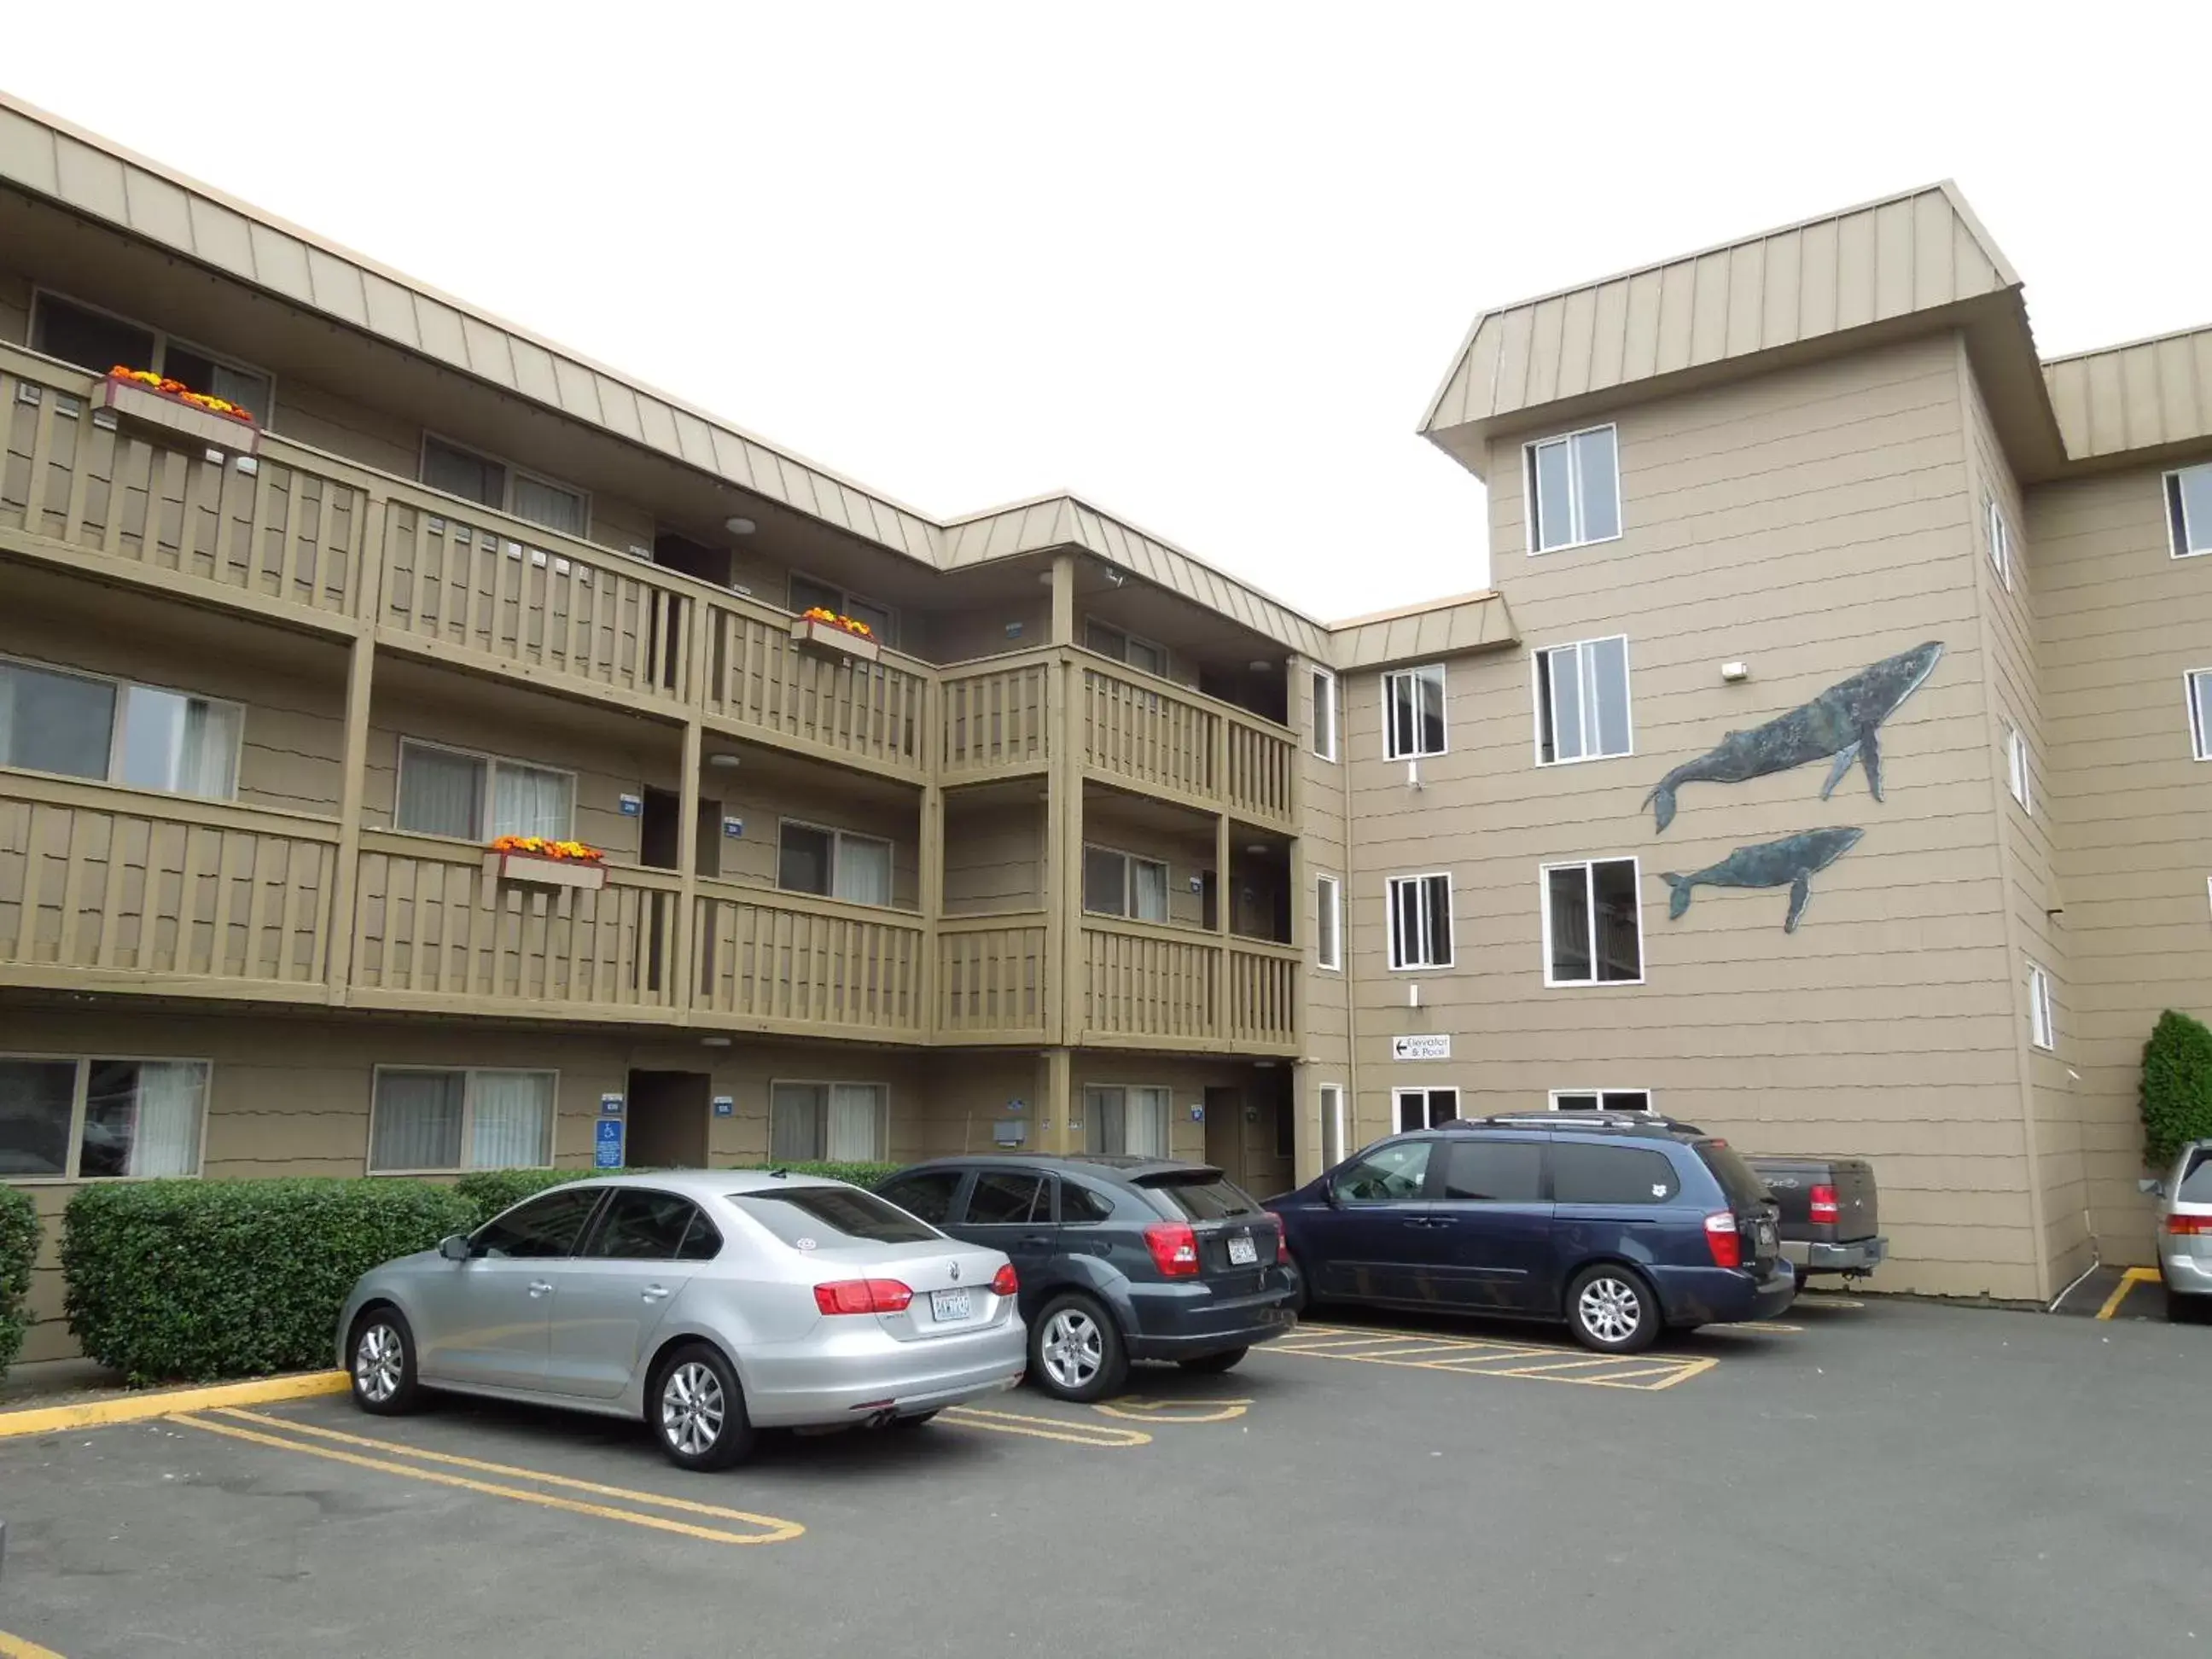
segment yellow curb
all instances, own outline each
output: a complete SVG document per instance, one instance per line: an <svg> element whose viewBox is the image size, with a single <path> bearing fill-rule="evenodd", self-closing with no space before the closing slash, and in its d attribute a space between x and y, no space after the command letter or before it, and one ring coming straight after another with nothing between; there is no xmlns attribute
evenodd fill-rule
<svg viewBox="0 0 2212 1659"><path fill-rule="evenodd" d="M340 1370L276 1376L217 1385L136 1393L125 1397L68 1406L0 1412L0 1439L95 1428L216 1407L265 1403L344 1392L349 1385L349 1374Z"/></svg>
<svg viewBox="0 0 2212 1659"><path fill-rule="evenodd" d="M0 1631L0 1659L63 1659L62 1656L53 1650Z"/></svg>
<svg viewBox="0 0 2212 1659"><path fill-rule="evenodd" d="M2156 1281L2160 1278L2159 1269L2138 1267L2126 1269L2118 1283L2095 1316L2099 1320L2112 1320L2130 1291L2137 1284Z"/></svg>

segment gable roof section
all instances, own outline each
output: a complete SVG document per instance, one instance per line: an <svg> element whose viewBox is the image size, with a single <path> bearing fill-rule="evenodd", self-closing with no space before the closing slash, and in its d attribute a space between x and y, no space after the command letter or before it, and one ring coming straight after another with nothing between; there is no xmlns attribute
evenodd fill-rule
<svg viewBox="0 0 2212 1659"><path fill-rule="evenodd" d="M1488 590L1430 601L1419 605L1346 620L1331 628L1334 666L1343 672L1376 668L1394 664L1516 646L1519 638L1502 592Z"/></svg>
<svg viewBox="0 0 2212 1659"><path fill-rule="evenodd" d="M2212 327L2199 328L2051 360L2043 365L2043 374L2070 460L2087 463L2127 453L2196 444L2212 437Z"/></svg>

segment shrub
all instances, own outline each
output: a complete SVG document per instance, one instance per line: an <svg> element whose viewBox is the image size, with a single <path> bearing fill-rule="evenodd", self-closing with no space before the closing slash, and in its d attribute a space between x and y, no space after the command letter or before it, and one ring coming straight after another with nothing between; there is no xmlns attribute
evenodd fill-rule
<svg viewBox="0 0 2212 1659"><path fill-rule="evenodd" d="M442 1236L471 1227L477 1216L470 1202L449 1188L407 1181L360 1179L256 1179L234 1181L159 1181L85 1187L70 1200L64 1212L61 1249L69 1323L88 1357L125 1373L133 1384L177 1380L196 1381L330 1366L333 1362L337 1317L359 1274L388 1259L434 1246Z"/></svg>
<svg viewBox="0 0 2212 1659"><path fill-rule="evenodd" d="M21 1347L30 1321L26 1305L32 1269L40 1238L40 1225L37 1212L27 1195L15 1189L0 1186L0 1379L3 1379Z"/></svg>
<svg viewBox="0 0 2212 1659"><path fill-rule="evenodd" d="M488 1219L506 1208L552 1186L592 1176L648 1173L641 1169L609 1170L583 1169L526 1169L476 1171L458 1178L452 1189L474 1204L478 1219ZM889 1163L805 1162L756 1168L779 1167L799 1173L845 1181L869 1188L903 1166Z"/></svg>
<svg viewBox="0 0 2212 1659"><path fill-rule="evenodd" d="M2139 1103L2145 1130L2146 1160L2154 1168L2170 1164L2187 1141L2212 1137L2212 1029L2188 1016L2169 1010L2161 1015L2144 1048Z"/></svg>

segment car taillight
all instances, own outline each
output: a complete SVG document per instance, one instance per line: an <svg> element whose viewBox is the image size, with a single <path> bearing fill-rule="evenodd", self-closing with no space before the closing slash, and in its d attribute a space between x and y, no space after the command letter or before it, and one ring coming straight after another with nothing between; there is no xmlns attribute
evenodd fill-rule
<svg viewBox="0 0 2212 1659"><path fill-rule="evenodd" d="M1704 1225L1708 1245L1715 1265L1730 1269L1742 1266L1742 1243L1735 1216L1732 1212L1723 1212L1707 1215Z"/></svg>
<svg viewBox="0 0 2212 1659"><path fill-rule="evenodd" d="M1012 1263L1006 1263L997 1271L991 1285L993 1293L1000 1297L1012 1297L1018 1294L1019 1286L1016 1272Z"/></svg>
<svg viewBox="0 0 2212 1659"><path fill-rule="evenodd" d="M1832 1224L1839 1222L1840 1210L1836 1188L1830 1184L1816 1184L1811 1188L1810 1203L1810 1221L1815 1224Z"/></svg>
<svg viewBox="0 0 2212 1659"><path fill-rule="evenodd" d="M2170 1236L2212 1236L2212 1215L2177 1213L2167 1216L2165 1230Z"/></svg>
<svg viewBox="0 0 2212 1659"><path fill-rule="evenodd" d="M814 1287L814 1295L820 1312L829 1316L897 1313L907 1309L913 1300L914 1291L902 1282L887 1279L863 1279L821 1284Z"/></svg>
<svg viewBox="0 0 2212 1659"><path fill-rule="evenodd" d="M1287 1241L1287 1229L1280 1215L1269 1211L1270 1217L1275 1221L1277 1234L1277 1249L1275 1260L1278 1265L1290 1265L1292 1260Z"/></svg>
<svg viewBox="0 0 2212 1659"><path fill-rule="evenodd" d="M1143 1236L1157 1267L1164 1277L1196 1276L1200 1269L1194 1231L1188 1224L1170 1223L1147 1226Z"/></svg>

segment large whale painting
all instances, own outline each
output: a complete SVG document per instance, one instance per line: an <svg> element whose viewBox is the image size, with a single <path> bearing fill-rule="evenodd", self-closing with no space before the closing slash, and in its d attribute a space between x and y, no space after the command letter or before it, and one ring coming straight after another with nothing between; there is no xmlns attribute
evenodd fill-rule
<svg viewBox="0 0 2212 1659"><path fill-rule="evenodd" d="M1822 758L1832 763L1820 797L1826 800L1856 759L1875 801L1883 799L1878 730L1930 675L1945 651L1942 641L1931 641L1881 661L1824 691L1811 701L1750 731L1729 732L1713 750L1668 772L1644 803L1655 810L1656 830L1663 832L1675 817L1677 788L1689 782L1737 783L1783 772ZM1802 902L1792 910L1792 927Z"/></svg>
<svg viewBox="0 0 2212 1659"><path fill-rule="evenodd" d="M1856 826L1806 831L1772 842L1739 848L1720 862L1686 876L1667 872L1662 878L1670 890L1669 920L1680 920L1690 905L1693 888L1701 885L1753 889L1789 886L1791 897L1784 925L1785 933L1796 932L1810 897L1809 877L1834 862L1859 842L1864 832Z"/></svg>

